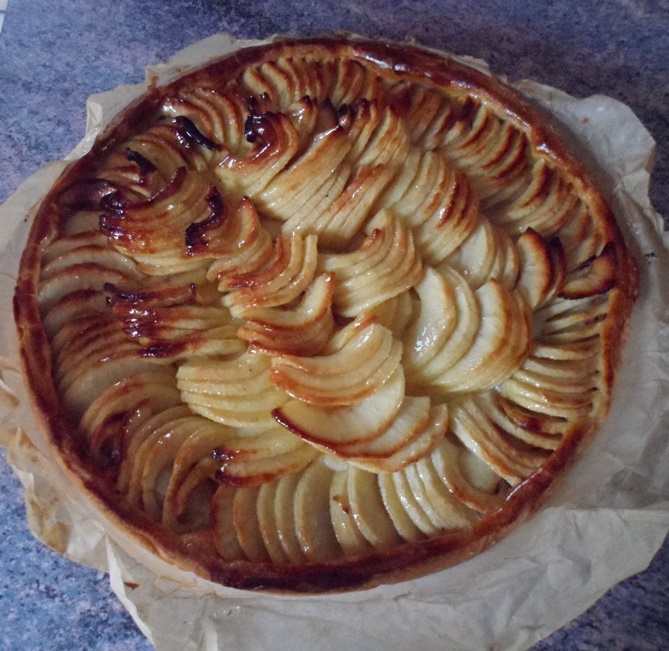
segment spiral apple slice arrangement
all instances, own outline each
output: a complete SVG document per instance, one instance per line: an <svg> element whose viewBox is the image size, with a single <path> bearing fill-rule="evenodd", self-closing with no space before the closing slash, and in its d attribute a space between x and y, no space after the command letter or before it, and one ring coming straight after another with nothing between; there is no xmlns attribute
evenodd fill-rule
<svg viewBox="0 0 669 651"><path fill-rule="evenodd" d="M460 84L444 84L366 59L322 53L321 59L281 51L220 78L215 67L164 89L137 129L122 132L81 175L63 184L45 213L58 223L44 238L36 294L44 331L50 342L54 384L69 417L78 422L82 448L131 508L198 548L213 548L225 564L280 568L369 558L380 564L392 550L486 528L529 477L535 476L574 433L591 428L607 402L611 370L604 348L605 323L630 288L621 285L620 264L625 254L596 197L545 148L542 140L491 95ZM250 585L264 586L261 568Z"/></svg>

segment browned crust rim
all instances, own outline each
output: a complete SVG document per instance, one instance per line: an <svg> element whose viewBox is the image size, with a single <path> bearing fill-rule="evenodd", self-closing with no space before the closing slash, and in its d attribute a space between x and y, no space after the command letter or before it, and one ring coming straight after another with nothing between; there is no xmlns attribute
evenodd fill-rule
<svg viewBox="0 0 669 651"><path fill-rule="evenodd" d="M13 302L22 362L33 407L46 434L54 455L69 477L90 498L96 509L148 550L183 569L234 588L297 593L331 592L374 587L379 584L404 580L449 567L476 555L508 534L517 525L527 520L542 504L593 437L608 411L612 388L637 291L637 271L611 211L592 178L555 131L523 96L496 78L452 60L415 47L374 41L328 38L279 40L271 44L243 49L162 87L154 88L119 114L86 156L69 166L47 195L38 209L21 263ZM51 375L52 363L49 343L43 330L37 306L37 286L42 252L47 243L57 236L60 224L54 201L62 188L91 169L98 155L116 146L151 120L163 97L170 91L233 76L243 68L291 52L298 48L317 56L326 54L363 60L386 70L419 80L427 78L440 87L456 87L487 100L523 129L533 147L558 165L588 203L615 248L617 259L617 282L610 294L610 309L601 335L604 377L602 401L593 420L573 429L550 459L511 494L500 510L468 531L405 544L389 552L377 552L362 558L299 566L287 566L241 562L226 563L217 556L209 540L177 536L130 505L101 478L101 472L85 459L60 404Z"/></svg>

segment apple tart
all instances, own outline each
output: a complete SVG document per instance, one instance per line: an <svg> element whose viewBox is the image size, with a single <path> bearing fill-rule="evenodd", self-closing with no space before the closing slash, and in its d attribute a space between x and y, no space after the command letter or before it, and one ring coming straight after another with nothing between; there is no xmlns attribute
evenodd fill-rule
<svg viewBox="0 0 669 651"><path fill-rule="evenodd" d="M124 531L160 557L214 581L237 588L305 592L356 589L433 572L478 554L532 514L594 434L606 415L636 290L636 269L609 208L592 179L539 110L498 79L436 53L404 45L337 38L279 41L238 51L148 92L120 113L88 154L68 167L40 205L22 260L15 296L15 312L27 384L54 451L74 482Z"/></svg>

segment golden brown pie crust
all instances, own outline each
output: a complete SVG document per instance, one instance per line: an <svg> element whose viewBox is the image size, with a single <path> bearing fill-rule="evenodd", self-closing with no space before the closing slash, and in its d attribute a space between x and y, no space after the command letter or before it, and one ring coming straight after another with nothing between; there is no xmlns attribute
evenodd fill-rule
<svg viewBox="0 0 669 651"><path fill-rule="evenodd" d="M98 508L140 544L171 563L219 583L237 588L306 593L358 589L415 577L445 568L477 555L527 519L540 507L587 445L605 419L636 293L637 273L611 211L588 171L573 155L546 118L522 96L500 80L441 55L405 45L339 38L321 38L304 40L285 40L242 50L188 74L163 87L153 88L116 117L89 153L66 169L39 207L21 263L14 304L25 376L33 404L55 454L73 482L90 496ZM124 232L130 212L121 206L121 219L102 200L120 186L120 181L99 181L100 167L137 135L148 131L163 115L159 111L200 88L221 88L249 71L282 59L357 63L385 88L394 88L391 114L404 118L411 112L411 92L417 86L442 95L457 106L450 123L442 125L444 133L456 128L475 139L477 109L483 105L500 125L508 127L509 138L522 137L522 154L534 164L539 159L549 171L533 190L536 198L548 197L557 186L556 175L587 214L587 226L578 231L582 238L595 238L593 253L584 260L569 258L579 239L564 224L523 240L532 252L535 240L546 255L556 250L551 243L562 237L562 250L551 259L564 273L555 272L551 291L563 301L586 301L594 312L584 327L590 327L588 341L596 340L596 387L590 390L589 409L564 425L557 444L541 449L524 441L513 449L543 461L517 481L506 480L499 506L475 516L468 526L387 546L370 544L361 552L287 563L245 558L224 559L219 552L211 525L177 533L125 496L117 482L121 460L113 458L101 463L59 390L52 343L46 332L38 298L43 287L44 254L52 243L63 237L66 222L83 207L102 216L101 230L123 255L132 256L132 231ZM255 140L270 149L276 142L265 132L276 125L263 119L277 112L276 101L259 94L246 101L246 144ZM501 386L506 380L471 391L494 396L526 431L549 439L539 413L513 403ZM189 157L192 150L204 151L218 138L199 123L196 132L189 130L196 117L180 124L180 139ZM357 96L325 109L326 101L318 105L341 125L352 110L355 117L362 112L359 96L377 91L362 84ZM216 249L205 228L190 228L189 254ZM303 434L281 402L274 410L277 421L299 436ZM447 388L441 393L453 419L465 398ZM481 182L476 187L479 204L493 215L496 205ZM521 228L501 217L502 226L514 244L521 238ZM123 303L108 285L96 288L112 305ZM225 202L230 191L232 181L223 179L217 187ZM449 161L467 176L474 174L460 159ZM518 293L522 271L517 271L508 293ZM536 320L528 325L531 343L538 339ZM184 364L172 348L168 365ZM337 455L338 446L329 444L316 448ZM451 421L447 434L458 448L464 439L455 440ZM423 258L418 278L427 266L439 266L443 261L427 264ZM146 157L134 157L137 168L145 165ZM337 235L326 252L337 252ZM415 298L415 278L406 290ZM337 315L335 329L349 321ZM432 147L423 136L422 154ZM261 167L273 159L258 157ZM277 135L279 152L285 143ZM533 290L523 298L526 307ZM243 88L250 95L251 80ZM218 258L212 253L206 266ZM527 310L530 317L541 308ZM515 197L527 188L517 187Z"/></svg>

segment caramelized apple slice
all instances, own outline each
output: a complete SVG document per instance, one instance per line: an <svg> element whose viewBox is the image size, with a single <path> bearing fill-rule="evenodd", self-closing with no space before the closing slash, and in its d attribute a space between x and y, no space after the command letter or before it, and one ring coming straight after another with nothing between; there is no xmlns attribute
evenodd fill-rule
<svg viewBox="0 0 669 651"><path fill-rule="evenodd" d="M328 466L317 459L303 472L295 489L294 498L295 528L300 545L307 560L311 562L326 561L341 555L341 548L337 541L330 516L330 487L334 473Z"/></svg>
<svg viewBox="0 0 669 651"><path fill-rule="evenodd" d="M393 339L392 332L375 323L361 329L337 351L328 355L306 357L288 356L275 357L272 361L271 382L296 399L314 404L328 406L349 405L359 401L377 391L382 384L388 380L399 364L402 352L401 343Z"/></svg>
<svg viewBox="0 0 669 651"><path fill-rule="evenodd" d="M292 400L272 412L277 422L305 440L325 449L336 452L339 447L375 438L385 431L399 411L404 395L404 376L400 365L394 373L375 393L353 405L329 408L316 406L297 400Z"/></svg>

